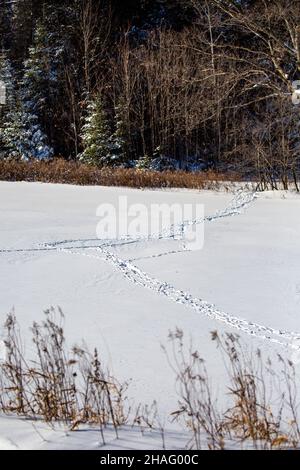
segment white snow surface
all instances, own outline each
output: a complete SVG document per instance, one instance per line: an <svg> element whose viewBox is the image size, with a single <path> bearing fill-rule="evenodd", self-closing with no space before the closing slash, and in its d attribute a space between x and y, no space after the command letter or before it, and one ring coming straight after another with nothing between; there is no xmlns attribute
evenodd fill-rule
<svg viewBox="0 0 300 470"><path fill-rule="evenodd" d="M177 327L183 330L206 360L217 393L220 389L222 399L226 399L222 392L226 379L223 362L209 336L212 330L239 332L244 342L252 348L260 348L267 356L278 352L297 359L300 337L299 307L300 301L300 217L300 197L292 193L278 192L254 193L248 190L232 193L224 192L177 190L135 190L120 188L82 187L33 183L14 183L0 182L0 297L1 301L0 320L2 325L8 312L14 309L26 340L27 357L32 349L29 328L33 321L40 321L46 308L60 305L65 315L65 333L70 345L84 340L92 348L97 346L116 377L122 380L131 380L128 396L136 404L158 402L159 410L168 430L166 439L168 448L183 448L188 437L168 420L169 413L177 409L176 381L160 345L168 345L168 333ZM120 195L128 196L129 202L149 205L153 203L202 203L205 208L205 217L201 220L187 221L185 225L204 223L205 232L204 249L197 251L185 251L180 242L169 237L167 227L159 233L135 240L120 237L118 241L96 240L97 210L100 203L112 203L116 206ZM86 428L72 434L62 427L52 429L40 422L31 422L11 417L0 417L0 449L99 448L99 431ZM136 429L123 429L120 441L116 441L112 432L108 431L108 448L158 448L162 445L159 433L146 433L143 437Z"/></svg>

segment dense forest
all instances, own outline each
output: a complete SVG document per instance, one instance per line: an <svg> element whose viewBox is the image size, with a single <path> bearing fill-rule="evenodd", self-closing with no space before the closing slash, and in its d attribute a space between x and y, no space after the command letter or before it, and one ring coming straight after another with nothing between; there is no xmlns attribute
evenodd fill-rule
<svg viewBox="0 0 300 470"><path fill-rule="evenodd" d="M50 159L54 157L80 161L100 166L198 170L210 168L237 171L244 177L254 176L266 181L279 180L286 184L289 179L297 180L299 175L300 111L296 81L300 79L300 10L298 0L68 0L64 1L18 0L0 0L0 81L6 85L6 104L0 107L0 159Z"/></svg>

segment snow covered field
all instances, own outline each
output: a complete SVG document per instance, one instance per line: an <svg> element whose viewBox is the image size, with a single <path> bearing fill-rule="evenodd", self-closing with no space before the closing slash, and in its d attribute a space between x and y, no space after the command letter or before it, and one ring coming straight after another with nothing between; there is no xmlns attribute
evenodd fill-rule
<svg viewBox="0 0 300 470"><path fill-rule="evenodd" d="M161 415L170 431L169 447L183 448L184 435L170 424L167 415L178 407L174 378L160 345L168 345L168 332L179 326L207 360L209 371L215 381L215 387L221 390L225 380L222 360L210 338L210 331L239 331L244 341L254 348L258 346L269 355L278 351L297 361L300 338L299 308L300 304L300 217L300 197L291 193L265 193L256 195L247 191L234 194L204 191L145 191L124 189L0 182L0 273L1 325L9 312L14 309L27 341L27 355L30 355L29 328L33 321L41 320L45 309L51 306L60 306L64 312L66 337L71 345L84 339L90 348L97 346L117 377L123 380L132 379L128 395L133 402L151 403L157 399ZM107 242L96 240L97 207L105 202L117 205L119 195L128 197L129 203L194 203L205 204L205 241L203 249L198 251L184 251L180 242L162 235L148 240ZM36 425L13 418L0 417L0 448L95 448L100 438L95 431L67 434L62 430L55 431L40 423ZM143 438L134 430L125 430L120 443L116 443L112 435L108 448L152 448L159 445L159 436L149 435Z"/></svg>

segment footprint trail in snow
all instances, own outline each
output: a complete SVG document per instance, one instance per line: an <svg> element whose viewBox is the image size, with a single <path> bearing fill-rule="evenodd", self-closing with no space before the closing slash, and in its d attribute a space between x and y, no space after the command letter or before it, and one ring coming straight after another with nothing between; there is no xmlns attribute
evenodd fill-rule
<svg viewBox="0 0 300 470"><path fill-rule="evenodd" d="M172 239L186 231L189 227L206 222L213 222L222 218L236 216L248 207L258 196L254 193L246 193L240 191L226 208L202 219L188 220L179 225L168 228L159 233L136 238L125 237L117 240L67 240L48 243L42 246L40 250L55 250L73 255L80 255L108 262L112 266L131 282L167 298L172 301L190 308L197 312L210 318L223 323L242 332L269 342L284 346L299 351L300 333L274 329L270 327L265 326L236 317L220 310L214 305L202 299L194 297L190 294L177 289L168 283L156 279L140 269L129 260L121 259L111 251L114 247L154 240ZM151 256L154 258L186 250L182 249L178 251L173 251Z"/></svg>

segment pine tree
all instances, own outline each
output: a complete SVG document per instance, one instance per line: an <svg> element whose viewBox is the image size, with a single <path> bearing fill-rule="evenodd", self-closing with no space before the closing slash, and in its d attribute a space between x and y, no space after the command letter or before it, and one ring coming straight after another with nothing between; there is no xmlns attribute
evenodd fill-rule
<svg viewBox="0 0 300 470"><path fill-rule="evenodd" d="M10 153L12 149L10 143L10 139L8 135L14 124L15 117L12 115L16 108L16 98L15 81L14 72L10 61L4 53L0 57L0 82L4 85L6 93L6 101L5 105L1 105L0 124L0 157L2 158L7 157Z"/></svg>
<svg viewBox="0 0 300 470"><path fill-rule="evenodd" d="M97 165L106 165L110 163L111 154L110 137L110 132L106 116L103 109L102 97L98 93L94 99L89 102L87 108L87 115L85 118L81 136L84 150L79 156L80 161L90 164Z"/></svg>
<svg viewBox="0 0 300 470"><path fill-rule="evenodd" d="M6 104L3 110L3 114L0 125L0 135L1 157L20 158L26 160L30 158L45 159L49 158L53 155L53 151L47 144L47 138L42 130L39 122L36 89L30 86L29 78L32 72L30 64L26 64L24 77L17 92L15 73L8 59L3 55L0 61L0 79L6 84L7 97Z"/></svg>
<svg viewBox="0 0 300 470"><path fill-rule="evenodd" d="M22 158L26 159L30 158L47 159L53 155L53 151L48 144L48 139L41 125L41 117L47 104L47 96L49 96L49 74L52 78L51 69L49 66L49 54L45 45L46 32L40 23L36 28L34 44L29 50L29 58L25 61L24 70L24 74L20 89L20 110L16 117L16 128L20 133L19 138L23 139L18 147Z"/></svg>
<svg viewBox="0 0 300 470"><path fill-rule="evenodd" d="M85 163L103 166L119 166L125 162L126 154L125 125L122 117L123 111L121 104L115 107L115 127L113 132L112 132L105 113L103 109L103 103L100 94L97 94L94 99L90 101L87 107L87 113L82 130L82 142L85 150L79 155L79 159Z"/></svg>

